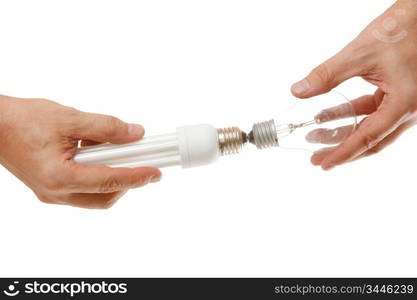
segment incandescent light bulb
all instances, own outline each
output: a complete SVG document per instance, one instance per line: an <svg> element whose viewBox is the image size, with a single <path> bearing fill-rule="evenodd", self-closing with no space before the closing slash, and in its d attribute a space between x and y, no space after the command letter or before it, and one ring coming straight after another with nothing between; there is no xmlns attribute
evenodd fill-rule
<svg viewBox="0 0 417 300"><path fill-rule="evenodd" d="M354 109L351 103L340 93L334 91L327 94L318 96L310 99L292 100L295 104L290 108L279 114L275 119L268 121L254 124L252 130L249 134L249 141L255 145L258 149L262 149L272 147L279 147L289 149L299 149L314 152L326 146L333 146L339 144L352 134L356 127L356 117Z"/></svg>

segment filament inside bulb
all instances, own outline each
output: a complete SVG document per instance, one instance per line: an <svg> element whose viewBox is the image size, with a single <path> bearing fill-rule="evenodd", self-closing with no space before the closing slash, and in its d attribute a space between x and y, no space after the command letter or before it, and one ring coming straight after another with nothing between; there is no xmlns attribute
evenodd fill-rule
<svg viewBox="0 0 417 300"><path fill-rule="evenodd" d="M289 135L290 134L291 134L297 129L303 128L309 126L317 124L316 120L311 120L311 121L300 123L295 123L291 124L281 125L276 126L276 131L278 139Z"/></svg>

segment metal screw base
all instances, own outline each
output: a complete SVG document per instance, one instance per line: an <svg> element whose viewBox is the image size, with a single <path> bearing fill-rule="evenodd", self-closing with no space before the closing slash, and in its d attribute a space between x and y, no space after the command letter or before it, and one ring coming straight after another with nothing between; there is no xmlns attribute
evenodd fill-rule
<svg viewBox="0 0 417 300"><path fill-rule="evenodd" d="M258 149L262 149L279 146L277 133L275 124L274 120L263 122L254 124L252 130L249 134L249 142L255 145Z"/></svg>
<svg viewBox="0 0 417 300"><path fill-rule="evenodd" d="M217 129L218 133L219 142L219 146L221 154L222 155L236 154L240 152L245 144L247 143L247 134L238 128L236 127L230 127L228 128L223 128Z"/></svg>

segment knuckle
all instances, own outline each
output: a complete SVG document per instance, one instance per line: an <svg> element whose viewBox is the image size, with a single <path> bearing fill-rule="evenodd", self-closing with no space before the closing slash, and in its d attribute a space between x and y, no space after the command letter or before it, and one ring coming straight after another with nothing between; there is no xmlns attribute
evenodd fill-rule
<svg viewBox="0 0 417 300"><path fill-rule="evenodd" d="M123 128L123 124L118 118L111 116L107 116L105 120L105 122L106 134L109 136L113 136L118 135Z"/></svg>
<svg viewBox="0 0 417 300"><path fill-rule="evenodd" d="M99 192L102 193L106 193L121 190L123 189L123 184L117 179L113 177L110 177L108 178L102 182L99 188Z"/></svg>
<svg viewBox="0 0 417 300"><path fill-rule="evenodd" d="M66 130L69 130L70 133L77 132L83 129L83 125L80 121L81 117L81 115L80 111L70 107L65 107L65 109L64 114L59 114L65 116L65 118L61 118Z"/></svg>
<svg viewBox="0 0 417 300"><path fill-rule="evenodd" d="M330 84L335 80L335 76L334 72L330 69L326 63L322 63L322 64L315 68L312 73L319 78L320 81L325 84Z"/></svg>
<svg viewBox="0 0 417 300"><path fill-rule="evenodd" d="M80 179L76 172L73 172L68 171L63 174L60 175L64 178L65 178L65 182L64 180L60 181L61 183L61 185L65 186L65 190L69 192L75 192L80 190L80 188L84 186L84 183L81 177Z"/></svg>
<svg viewBox="0 0 417 300"><path fill-rule="evenodd" d="M42 171L41 179L41 183L46 190L53 192L59 191L65 188L65 186L60 177L57 173L49 169Z"/></svg>
<svg viewBox="0 0 417 300"><path fill-rule="evenodd" d="M101 207L101 209L105 209L103 210L110 209L115 203L116 202L112 199L110 200L105 201Z"/></svg>
<svg viewBox="0 0 417 300"><path fill-rule="evenodd" d="M50 198L46 196L42 195L37 195L37 197L42 203L51 204L55 203L55 201L54 201Z"/></svg>
<svg viewBox="0 0 417 300"><path fill-rule="evenodd" d="M131 186L134 187L140 187L144 186L149 183L149 177L141 174L140 175L132 176L132 182Z"/></svg>
<svg viewBox="0 0 417 300"><path fill-rule="evenodd" d="M79 115L80 113L81 112L76 109L72 107L66 106L64 106L63 109L65 109L66 113L70 116L74 116L74 117Z"/></svg>
<svg viewBox="0 0 417 300"><path fill-rule="evenodd" d="M371 134L370 135L369 133L364 136L364 147L369 151L373 151L372 149L377 145L378 141L378 136Z"/></svg>
<svg viewBox="0 0 417 300"><path fill-rule="evenodd" d="M38 99L33 99L40 102L38 103L45 104L52 104L56 105L58 103L51 100L43 98L36 98Z"/></svg>
<svg viewBox="0 0 417 300"><path fill-rule="evenodd" d="M384 148L382 147L381 147L377 145L375 146L370 149L369 148L366 154L368 156L376 154L380 152L382 152L380 151Z"/></svg>
<svg viewBox="0 0 417 300"><path fill-rule="evenodd" d="M63 188L63 185L59 182L56 180L52 178L48 179L44 179L43 184L46 189L50 191L57 191Z"/></svg>

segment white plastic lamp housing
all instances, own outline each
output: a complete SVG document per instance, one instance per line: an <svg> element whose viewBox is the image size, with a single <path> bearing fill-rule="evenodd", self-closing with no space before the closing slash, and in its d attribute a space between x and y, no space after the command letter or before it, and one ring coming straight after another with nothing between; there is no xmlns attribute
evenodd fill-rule
<svg viewBox="0 0 417 300"><path fill-rule="evenodd" d="M74 158L75 162L88 165L106 165L112 167L135 167L146 166L159 168L173 166L181 166L185 168L195 167L212 163L217 160L222 153L220 147L218 130L210 125L203 124L199 125L186 126L177 128L175 133L146 137L136 142L119 145L107 144L80 148L79 152Z"/></svg>
<svg viewBox="0 0 417 300"><path fill-rule="evenodd" d="M219 141L217 129L210 125L196 125L192 126L186 126L177 128L177 137L179 144L179 151L181 159L181 165L186 168L204 165L214 162L219 158L220 154Z"/></svg>

